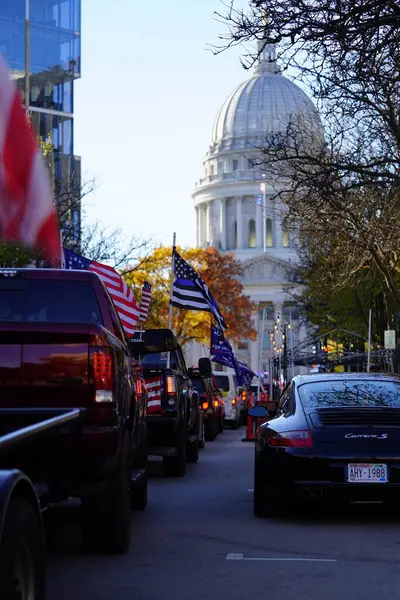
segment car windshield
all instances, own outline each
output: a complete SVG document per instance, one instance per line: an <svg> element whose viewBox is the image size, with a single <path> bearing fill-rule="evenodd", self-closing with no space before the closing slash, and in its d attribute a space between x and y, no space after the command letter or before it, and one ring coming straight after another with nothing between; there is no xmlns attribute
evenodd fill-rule
<svg viewBox="0 0 400 600"><path fill-rule="evenodd" d="M199 377L193 377L191 380L194 388L200 393L203 393L205 390L205 385L203 379Z"/></svg>
<svg viewBox="0 0 400 600"><path fill-rule="evenodd" d="M73 323L90 323L103 324L102 319L95 292L90 282L83 281L48 279L1 279L0 284L0 322Z"/></svg>
<svg viewBox="0 0 400 600"><path fill-rule="evenodd" d="M304 384L299 387L299 392L304 408L308 409L323 408L346 407L400 407L400 383L394 381L362 380L354 379L356 380L332 381L323 381Z"/></svg>
<svg viewBox="0 0 400 600"><path fill-rule="evenodd" d="M156 353L148 354L144 355L141 361L142 365L149 368L153 367L154 368L167 368L168 352L162 352L160 353ZM170 368L175 369L177 368L175 357L174 353L169 353L171 354L170 363Z"/></svg>
<svg viewBox="0 0 400 600"><path fill-rule="evenodd" d="M229 377L226 375L216 375L217 382L218 384L218 388L225 392L228 392L229 390Z"/></svg>

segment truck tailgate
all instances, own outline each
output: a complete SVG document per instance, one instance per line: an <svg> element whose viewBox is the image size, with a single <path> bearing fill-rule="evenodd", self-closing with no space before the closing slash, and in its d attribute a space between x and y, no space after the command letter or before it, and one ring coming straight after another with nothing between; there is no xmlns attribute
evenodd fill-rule
<svg viewBox="0 0 400 600"><path fill-rule="evenodd" d="M21 407L67 407L86 406L93 395L89 379L89 354L88 350L90 335L99 329L95 326L80 324L33 323L26 322L22 323L0 323L0 407L16 406Z"/></svg>

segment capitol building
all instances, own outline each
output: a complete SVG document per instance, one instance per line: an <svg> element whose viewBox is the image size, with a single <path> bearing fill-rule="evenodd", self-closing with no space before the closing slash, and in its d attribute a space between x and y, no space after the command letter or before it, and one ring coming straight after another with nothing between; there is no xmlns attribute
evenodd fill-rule
<svg viewBox="0 0 400 600"><path fill-rule="evenodd" d="M225 101L217 114L212 131L211 143L203 161L203 175L195 185L193 198L196 215L196 241L198 247L214 246L222 252L231 251L243 263L245 270L241 281L246 293L257 306L253 324L258 334L257 342L244 338L235 348L238 359L248 364L258 373L260 350L262 346L261 369L268 372L268 361L273 355L269 333L278 315L282 324L292 322L292 341L294 345L306 337L305 328L300 323L295 305L286 290L296 263L296 254L291 236L282 223L285 208L275 196L284 183L268 176L267 166L263 165L261 150L264 146L267 133L285 132L289 118L300 115L304 123L314 124L319 121L315 106L304 92L294 83L282 75L276 59L276 47L268 45L262 51L251 76L235 88ZM199 355L204 354L204 350L191 348L189 363L195 364ZM262 318L264 312L264 332L262 332Z"/></svg>

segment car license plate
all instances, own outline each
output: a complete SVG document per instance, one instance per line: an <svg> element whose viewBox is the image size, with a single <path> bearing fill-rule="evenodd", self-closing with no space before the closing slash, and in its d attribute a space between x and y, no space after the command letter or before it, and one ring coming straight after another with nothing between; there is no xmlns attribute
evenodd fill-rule
<svg viewBox="0 0 400 600"><path fill-rule="evenodd" d="M363 463L361 464L349 464L347 471L347 481L353 483L385 483L388 481L387 470L387 465L383 464L373 464Z"/></svg>

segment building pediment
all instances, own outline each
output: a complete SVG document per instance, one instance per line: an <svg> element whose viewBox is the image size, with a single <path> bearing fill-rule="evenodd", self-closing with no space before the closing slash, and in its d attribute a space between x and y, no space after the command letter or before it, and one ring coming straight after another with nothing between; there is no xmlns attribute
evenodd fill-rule
<svg viewBox="0 0 400 600"><path fill-rule="evenodd" d="M245 269L241 281L243 285L256 285L279 284L286 284L293 281L294 278L295 268L294 264L275 258L268 256L261 256L244 261L243 265Z"/></svg>

